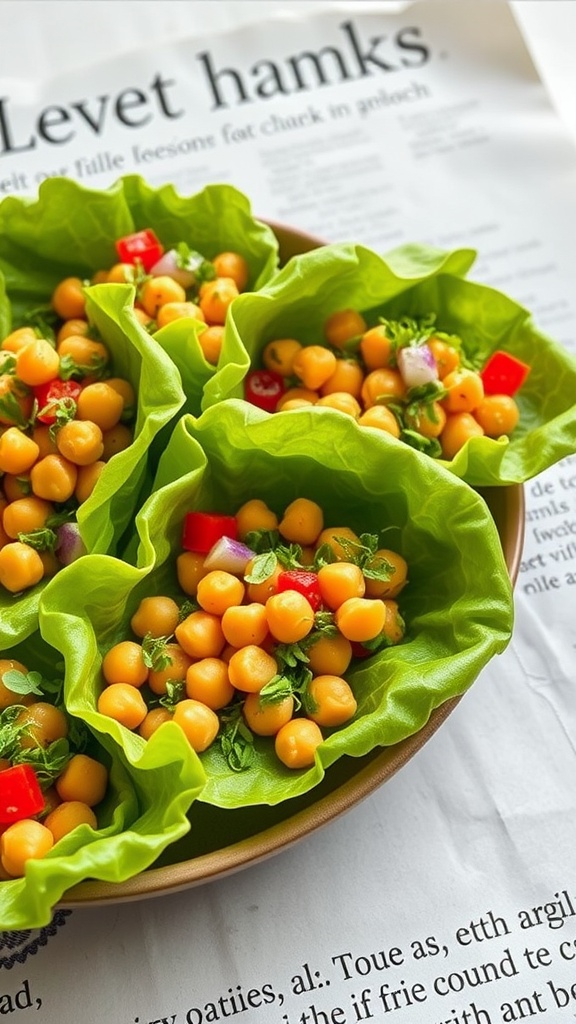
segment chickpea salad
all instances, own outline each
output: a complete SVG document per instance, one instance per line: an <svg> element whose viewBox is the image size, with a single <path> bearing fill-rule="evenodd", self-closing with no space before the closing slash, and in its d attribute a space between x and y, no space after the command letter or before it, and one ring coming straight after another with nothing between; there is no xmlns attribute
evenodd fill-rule
<svg viewBox="0 0 576 1024"><path fill-rule="evenodd" d="M529 312L507 295L466 278L476 254L469 249L446 253L426 246L410 245L381 256L357 244L329 245L296 257L256 294L240 296L230 311L219 368L204 389L203 409L226 398L241 397L271 414L298 415L306 406L320 417L328 410L349 416L360 428L385 432L418 449L476 488L523 483L576 449L576 359L537 328Z"/></svg>

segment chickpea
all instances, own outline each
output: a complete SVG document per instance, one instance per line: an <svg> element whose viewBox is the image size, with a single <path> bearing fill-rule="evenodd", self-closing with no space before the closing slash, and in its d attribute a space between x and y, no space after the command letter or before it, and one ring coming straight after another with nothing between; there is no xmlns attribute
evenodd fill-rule
<svg viewBox="0 0 576 1024"><path fill-rule="evenodd" d="M33 493L37 498L49 502L63 503L69 500L75 492L78 478L78 468L74 461L70 460L63 454L49 454L37 461L30 471L30 480Z"/></svg>
<svg viewBox="0 0 576 1024"><path fill-rule="evenodd" d="M178 582L182 590L189 596L195 597L199 581L209 571L204 568L205 555L194 552L184 551L176 558L176 566Z"/></svg>
<svg viewBox="0 0 576 1024"><path fill-rule="evenodd" d="M484 396L483 382L479 374L466 368L459 368L445 375L443 384L447 391L446 395L442 400L442 405L446 413L452 414L465 412L470 413L480 404Z"/></svg>
<svg viewBox="0 0 576 1024"><path fill-rule="evenodd" d="M150 278L144 283L139 296L139 300L142 307L147 314L155 320L161 307L168 303L177 302L183 304L186 300L185 288L172 278L164 275Z"/></svg>
<svg viewBox="0 0 576 1024"><path fill-rule="evenodd" d="M20 744L23 749L29 749L39 747L45 748L55 741L64 738L68 735L68 722L66 716L62 710L47 702L37 700L19 714L17 720L17 726L26 726L26 732L21 736Z"/></svg>
<svg viewBox="0 0 576 1024"><path fill-rule="evenodd" d="M323 512L320 506L315 502L305 498L297 498L287 506L278 527L280 534L288 541L303 545L314 544L323 528Z"/></svg>
<svg viewBox="0 0 576 1024"><path fill-rule="evenodd" d="M320 345L310 345L302 348L295 354L292 365L292 373L299 378L306 389L317 390L335 373L337 361L336 357L330 349Z"/></svg>
<svg viewBox="0 0 576 1024"><path fill-rule="evenodd" d="M16 374L21 381L30 386L35 386L47 383L58 375L60 364L59 354L50 342L43 338L37 338L19 350L16 357Z"/></svg>
<svg viewBox="0 0 576 1024"><path fill-rule="evenodd" d="M149 673L149 667L145 664L142 646L134 641L125 640L118 643L108 650L102 661L102 672L107 684L121 683L130 685L139 688L147 681Z"/></svg>
<svg viewBox="0 0 576 1024"><path fill-rule="evenodd" d="M247 261L241 254L231 251L223 251L215 256L212 260L212 262L217 278L228 278L234 281L239 292L242 292L247 286L249 278L249 267Z"/></svg>
<svg viewBox="0 0 576 1024"><path fill-rule="evenodd" d="M147 635L156 638L172 635L179 621L179 606L172 598L165 596L150 596L142 599L131 619L130 626L136 636L143 638Z"/></svg>
<svg viewBox="0 0 576 1024"><path fill-rule="evenodd" d="M386 617L386 610L382 601L378 599L358 598L350 598L338 607L335 613L335 622L341 633L351 641L362 642L373 639L382 632Z"/></svg>
<svg viewBox="0 0 576 1024"><path fill-rule="evenodd" d="M38 457L40 449L37 443L20 429L16 426L7 428L0 437L0 472L12 474L17 476L30 470Z"/></svg>
<svg viewBox="0 0 576 1024"><path fill-rule="evenodd" d="M143 739L148 740L160 727L164 723L172 720L172 714L167 708L159 707L148 711L144 719L138 727L138 733Z"/></svg>
<svg viewBox="0 0 576 1024"><path fill-rule="evenodd" d="M302 350L302 345L298 340L291 338L281 338L269 342L265 347L262 354L262 362L267 369L280 373L284 377L289 377L293 375L292 367L294 358Z"/></svg>
<svg viewBox="0 0 576 1024"><path fill-rule="evenodd" d="M378 429L390 434L396 438L400 438L400 426L392 410L385 405L373 405L360 415L358 421L360 426Z"/></svg>
<svg viewBox="0 0 576 1024"><path fill-rule="evenodd" d="M62 801L44 820L44 825L52 833L54 844L81 825L87 825L93 829L97 830L97 818L91 807L81 801Z"/></svg>
<svg viewBox="0 0 576 1024"><path fill-rule="evenodd" d="M339 726L350 720L357 711L357 703L351 688L344 678L330 674L325 674L314 677L308 686L308 694L315 709L308 712L308 717L320 726L331 728Z"/></svg>
<svg viewBox="0 0 576 1024"><path fill-rule="evenodd" d="M174 711L173 720L179 725L191 746L197 753L201 753L211 745L218 733L220 724L217 714L210 708L196 700L187 699L177 703Z"/></svg>
<svg viewBox="0 0 576 1024"><path fill-rule="evenodd" d="M251 644L262 645L268 633L268 623L265 605L258 602L249 602L251 603L230 607L224 612L221 622L222 630L227 643L239 648Z"/></svg>
<svg viewBox="0 0 576 1024"><path fill-rule="evenodd" d="M452 459L470 438L477 436L483 436L484 430L472 414L467 412L448 414L445 426L440 436L443 458Z"/></svg>
<svg viewBox="0 0 576 1024"><path fill-rule="evenodd" d="M51 297L51 304L56 313L64 320L75 318L81 319L85 318L86 301L83 281L79 278L71 276L61 280L54 290Z"/></svg>
<svg viewBox="0 0 576 1024"><path fill-rule="evenodd" d="M25 676L28 672L28 668L19 661L12 659L0 658L0 711L14 705L31 705L36 701L36 697L32 694L19 694L10 689L3 683L3 678L6 673L14 670L23 673Z"/></svg>
<svg viewBox="0 0 576 1024"><path fill-rule="evenodd" d="M189 698L199 701L215 711L220 710L230 703L234 695L235 690L229 678L228 665L225 661L219 658L205 658L193 663L188 669L186 676L186 693Z"/></svg>
<svg viewBox="0 0 576 1024"><path fill-rule="evenodd" d="M232 655L228 664L229 679L233 686L237 689L247 693L257 693L277 674L278 666L274 657L258 645L247 645Z"/></svg>
<svg viewBox="0 0 576 1024"><path fill-rule="evenodd" d="M34 586L44 577L44 566L39 553L28 545L18 541L14 541L3 546L0 550L0 584L14 594Z"/></svg>
<svg viewBox="0 0 576 1024"><path fill-rule="evenodd" d="M324 324L324 337L329 344L336 348L343 348L346 342L364 334L367 329L367 325L362 315L354 309L343 309L335 312L328 317Z"/></svg>
<svg viewBox="0 0 576 1024"><path fill-rule="evenodd" d="M487 395L474 411L474 416L486 435L493 438L511 434L517 425L520 417L518 405L511 396L503 395Z"/></svg>
<svg viewBox="0 0 576 1024"><path fill-rule="evenodd" d="M133 437L132 430L124 423L120 422L110 429L105 431L102 436L102 452L101 459L107 462L116 454L129 448L132 443Z"/></svg>
<svg viewBox="0 0 576 1024"><path fill-rule="evenodd" d="M302 718L293 718L282 726L275 737L275 752L280 761L287 767L291 769L299 769L309 767L314 763L316 750L324 740L320 727L310 719Z"/></svg>
<svg viewBox="0 0 576 1024"><path fill-rule="evenodd" d="M191 612L176 628L175 633L176 639L185 652L193 658L218 657L226 643L219 617L203 610Z"/></svg>
<svg viewBox="0 0 576 1024"><path fill-rule="evenodd" d="M104 451L103 434L101 429L97 424L87 420L72 420L62 426L59 430L57 436L57 444L60 454L70 462L76 465L87 465L101 459Z"/></svg>
<svg viewBox="0 0 576 1024"><path fill-rule="evenodd" d="M148 686L153 693L161 695L166 694L168 682L179 683L185 681L187 670L192 663L192 659L179 644L174 642L165 644L165 650L169 663L165 668L149 669Z"/></svg>
<svg viewBox="0 0 576 1024"><path fill-rule="evenodd" d="M353 597L364 597L366 586L362 571L358 565L350 562L334 562L321 567L318 572L318 582L323 603L333 610L337 608L346 600Z"/></svg>
<svg viewBox="0 0 576 1024"><path fill-rule="evenodd" d="M108 772L106 767L100 762L86 754L79 753L73 755L60 775L55 782L55 787L62 801L78 800L92 807L100 803L105 796L108 780ZM133 693L139 694L131 688Z"/></svg>
<svg viewBox="0 0 576 1024"><path fill-rule="evenodd" d="M367 564L365 568L375 568L383 560L388 563L391 568L389 580L381 580L365 577L366 589L366 597L375 598L392 598L397 596L406 585L408 568L406 560L398 553L389 549L379 549Z"/></svg>
<svg viewBox="0 0 576 1024"><path fill-rule="evenodd" d="M46 826L33 819L24 819L8 826L0 837L0 857L3 869L12 877L24 877L27 862L32 859L41 859L47 854L54 844L54 840L51 832Z"/></svg>
<svg viewBox="0 0 576 1024"><path fill-rule="evenodd" d="M278 518L274 512L269 509L265 502L260 499L251 499L243 504L237 511L235 516L240 540L244 540L247 535L251 532L258 531L274 531L278 529Z"/></svg>
<svg viewBox="0 0 576 1024"><path fill-rule="evenodd" d="M353 652L351 643L344 635L339 634L335 636L320 636L308 649L308 666L315 675L328 674L342 676L348 668L352 659Z"/></svg>
<svg viewBox="0 0 576 1024"><path fill-rule="evenodd" d="M367 371L389 367L393 351L392 343L387 335L385 326L381 324L370 329L363 334L360 342L359 349L360 355Z"/></svg>
<svg viewBox="0 0 576 1024"><path fill-rule="evenodd" d="M276 412L282 411L288 403L295 401L304 401L312 405L316 404L319 398L319 393L311 389L300 387L294 387L286 390L277 403L276 408Z"/></svg>
<svg viewBox="0 0 576 1024"><path fill-rule="evenodd" d="M97 702L97 709L101 714L114 720L131 730L137 729L145 719L148 709L139 689L128 683L114 683L107 686L100 695Z"/></svg>
<svg viewBox="0 0 576 1024"><path fill-rule="evenodd" d="M383 404L382 399L402 400L406 394L406 388L400 373L396 370L388 368L382 368L370 372L364 379L361 390L361 399L365 411L377 404Z"/></svg>
<svg viewBox="0 0 576 1024"><path fill-rule="evenodd" d="M110 430L119 422L124 410L124 399L117 389L112 387L105 381L97 381L85 386L80 393L77 402L77 410L76 415L79 420L87 420L96 424L102 432Z"/></svg>
<svg viewBox="0 0 576 1024"><path fill-rule="evenodd" d="M364 372L357 361L341 358L336 361L333 373L323 382L319 388L322 397L339 393L345 393L351 395L356 401L360 400L362 387L364 379Z"/></svg>
<svg viewBox="0 0 576 1024"><path fill-rule="evenodd" d="M307 636L313 628L315 619L314 610L304 595L294 590L287 590L271 596L266 603L265 608L268 628L273 637L281 643L295 643Z"/></svg>
<svg viewBox="0 0 576 1024"><path fill-rule="evenodd" d="M337 391L321 396L316 403L316 407L324 407L331 408L350 416L355 420L358 420L361 414L361 406L354 396L344 391Z"/></svg>
<svg viewBox="0 0 576 1024"><path fill-rule="evenodd" d="M244 583L232 574L221 570L214 570L207 573L198 583L196 598L202 609L214 615L223 616L227 609L240 605L243 600L245 592Z"/></svg>
<svg viewBox="0 0 576 1024"><path fill-rule="evenodd" d="M29 533L44 528L47 520L54 510L52 503L35 495L31 495L11 501L4 510L2 518L3 527L7 535L15 540L20 533Z"/></svg>
<svg viewBox="0 0 576 1024"><path fill-rule="evenodd" d="M291 720L294 707L294 698L289 696L277 701L262 703L259 693L252 693L247 695L242 705L243 715L248 726L253 733L260 736L275 736L281 727Z"/></svg>
<svg viewBox="0 0 576 1024"><path fill-rule="evenodd" d="M233 300L240 294L235 281L229 277L219 277L214 280L207 282L201 287L199 304L207 323L211 325L224 325L228 309Z"/></svg>
<svg viewBox="0 0 576 1024"><path fill-rule="evenodd" d="M187 301L169 301L160 306L156 315L156 322L158 329L176 321L182 319L191 319L205 323L205 316L199 305L193 302Z"/></svg>
<svg viewBox="0 0 576 1024"><path fill-rule="evenodd" d="M204 358L210 365L216 366L219 360L222 348L224 337L224 326L215 324L207 327L198 334L197 339Z"/></svg>

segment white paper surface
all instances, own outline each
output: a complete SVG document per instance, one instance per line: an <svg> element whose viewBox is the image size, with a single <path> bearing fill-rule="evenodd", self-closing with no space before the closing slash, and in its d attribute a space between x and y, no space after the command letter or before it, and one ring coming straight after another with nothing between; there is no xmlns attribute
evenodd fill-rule
<svg viewBox="0 0 576 1024"><path fill-rule="evenodd" d="M32 192L43 174L64 172L98 188L135 169L154 183L172 179L182 193L194 191L210 180L229 180L250 195L257 215L289 223L330 240L359 240L383 251L405 241L426 241L443 247L472 246L480 253L470 276L502 288L533 311L538 327L576 351L576 124L572 121L575 80L568 56L576 31L574 8L566 3L423 2L411 6L381 3L317 3L85 2L0 3L0 194ZM517 618L511 647L487 668L447 722L411 763L363 804L290 850L235 876L167 898L59 915L52 932L0 935L0 1013L15 1021L201 1024L230 1019L249 1024L345 1024L365 1020L420 1024L499 1024L520 1020L571 1021L576 1013L575 741L576 455L527 485L526 543L516 591ZM295 88L289 57L328 46L345 55L348 78L342 83ZM394 69L369 75L355 48L367 53L375 36L387 36L377 54ZM118 102L124 118L150 119L131 129L113 114ZM402 47L393 38L408 27Z"/></svg>

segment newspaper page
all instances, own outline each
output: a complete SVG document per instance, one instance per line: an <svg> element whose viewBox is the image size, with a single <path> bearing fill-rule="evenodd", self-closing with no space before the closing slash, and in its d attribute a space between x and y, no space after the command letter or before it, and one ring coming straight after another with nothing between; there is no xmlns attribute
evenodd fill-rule
<svg viewBox="0 0 576 1024"><path fill-rule="evenodd" d="M561 1024L576 1015L575 739L576 454L526 485L526 542L516 590L516 626L508 651L489 666L434 738L392 780L351 812L277 857L239 874L171 896L102 908L58 909L49 929L0 935L0 1010L8 1019L119 1024L200 1024L234 1018L249 1024L349 1024L366 1020L419 1024L500 1024L527 1019ZM91 186L106 187L124 173L139 173L152 183L172 182L185 195L211 182L231 182L250 196L256 215L295 226L328 241L356 241L383 252L411 240L446 248L473 247L479 254L469 276L502 289L531 310L540 329L576 352L576 242L576 148L549 101L511 7L499 0L472 4L438 0L411 4L223 4L227 19L211 34L193 19L195 4L167 4L155 39L151 4L121 4L120 28L140 15L147 23L120 47L118 27L100 25L97 12L113 5L83 3L84 30L93 31L97 52L109 30L113 56L91 62L85 55L60 72L56 61L42 80L0 74L0 196L33 194L45 178L63 174ZM36 4L35 39L41 39L41 4Z"/></svg>

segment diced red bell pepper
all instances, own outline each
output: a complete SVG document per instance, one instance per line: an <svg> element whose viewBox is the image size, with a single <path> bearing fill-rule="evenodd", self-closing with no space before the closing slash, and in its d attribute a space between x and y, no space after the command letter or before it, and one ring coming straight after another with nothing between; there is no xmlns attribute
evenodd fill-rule
<svg viewBox="0 0 576 1024"><path fill-rule="evenodd" d="M58 406L63 400L70 399L76 403L82 390L82 384L78 381L55 378L51 381L34 387L34 396L38 406L37 421L50 426L56 422L56 411Z"/></svg>
<svg viewBox="0 0 576 1024"><path fill-rule="evenodd" d="M245 382L245 399L252 404L265 411L272 413L276 411L277 403L286 390L286 385L283 377L275 371L265 370L255 370L248 373Z"/></svg>
<svg viewBox="0 0 576 1024"><path fill-rule="evenodd" d="M145 272L149 272L154 265L164 253L163 245L151 229L144 229L117 240L116 249L121 262L131 264L138 262L142 265Z"/></svg>
<svg viewBox="0 0 576 1024"><path fill-rule="evenodd" d="M309 602L314 612L318 611L322 605L322 601L317 574L314 572L306 570L295 569L282 571L279 575L277 582L277 592L283 592L289 590L293 590L303 595Z"/></svg>
<svg viewBox="0 0 576 1024"><path fill-rule="evenodd" d="M182 545L185 550L203 554L207 554L221 537L229 537L236 540L238 536L238 528L236 518L232 516L200 512L192 512L185 514L182 539Z"/></svg>
<svg viewBox="0 0 576 1024"><path fill-rule="evenodd" d="M0 771L0 823L9 824L27 818L33 817L44 809L45 801L34 770L29 764L20 764Z"/></svg>
<svg viewBox="0 0 576 1024"><path fill-rule="evenodd" d="M480 373L486 395L503 394L511 397L518 391L526 379L530 371L530 366L517 358L504 351L497 350L490 357Z"/></svg>

